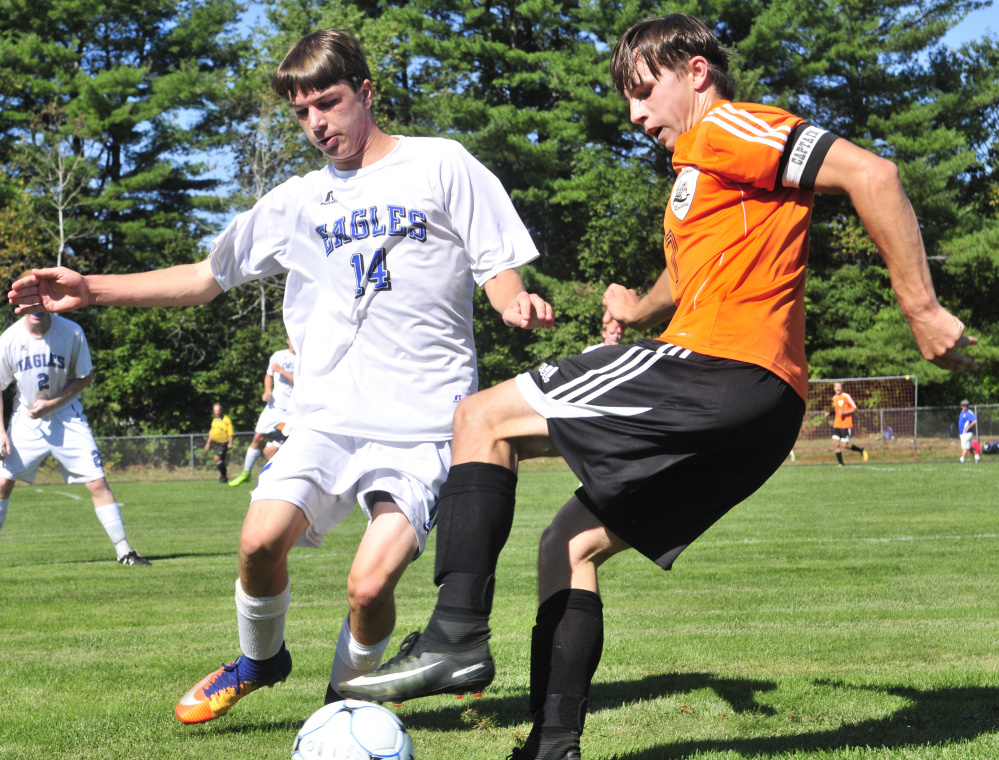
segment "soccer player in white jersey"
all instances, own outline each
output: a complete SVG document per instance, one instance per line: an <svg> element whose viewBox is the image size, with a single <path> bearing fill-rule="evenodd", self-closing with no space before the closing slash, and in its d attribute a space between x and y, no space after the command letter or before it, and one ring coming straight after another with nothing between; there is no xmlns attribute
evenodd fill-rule
<svg viewBox="0 0 999 760"><path fill-rule="evenodd" d="M77 324L67 319L42 312L29 314L0 334L0 390L16 381L16 392L9 430L0 430L0 527L6 519L10 497L17 479L33 484L39 466L50 454L55 458L66 481L71 484L83 483L91 494L96 514L114 546L118 562L124 565L150 565L129 544L118 504L106 480L99 451L83 411L79 395L93 380L91 357L84 333ZM3 411L3 402L0 396L0 419Z"/></svg>
<svg viewBox="0 0 999 760"><path fill-rule="evenodd" d="M293 45L272 79L274 89L287 100L310 142L332 161L327 167L279 185L231 223L212 243L209 258L199 263L122 276L82 275L63 268L37 271L15 283L9 297L19 311L71 309L93 304L153 306L205 303L235 285L279 273L287 274L283 321L299 358L291 407L293 427L286 442L262 472L242 529L236 603L241 656L198 682L179 702L174 713L186 724L215 719L246 694L285 679L292 662L283 640L290 593L287 554L296 541L313 546L358 503L370 519L347 578L348 615L342 627L330 675L332 685L377 667L395 625L394 588L410 562L420 554L436 517L437 494L450 463L454 405L477 389L477 373L472 328L472 294L477 283L507 325L528 328L552 325L551 306L527 291L515 269L537 257L537 250L500 182L456 141L392 136L378 128L373 115L371 74L358 42L347 33L326 29L306 36ZM338 698L330 687L327 701Z"/></svg>
<svg viewBox="0 0 999 760"><path fill-rule="evenodd" d="M261 455L270 434L277 430L279 425L287 422L288 411L294 379L296 357L294 348L290 338L286 338L288 348L274 352L270 357L264 379L264 391L262 398L266 405L258 419L254 435L247 452L242 473L228 483L231 487L239 486L249 480L254 463Z"/></svg>

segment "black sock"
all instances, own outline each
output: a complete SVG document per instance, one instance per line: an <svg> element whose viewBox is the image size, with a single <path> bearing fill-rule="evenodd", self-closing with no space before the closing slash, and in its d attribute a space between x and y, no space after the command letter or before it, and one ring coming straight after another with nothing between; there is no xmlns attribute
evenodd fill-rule
<svg viewBox="0 0 999 760"><path fill-rule="evenodd" d="M842 453L840 452L836 452L836 456L837 460L840 465L843 465L843 460Z"/></svg>
<svg viewBox="0 0 999 760"><path fill-rule="evenodd" d="M487 463L471 462L453 466L439 495L435 581L439 588L438 600L425 634L435 641L462 649L474 647L489 639L488 621L492 606L494 574L499 554L508 539L513 520L517 475L504 467Z"/></svg>
<svg viewBox="0 0 999 760"><path fill-rule="evenodd" d="M851 444L851 450L859 453L863 453L864 449L861 447L854 445Z"/></svg>
<svg viewBox="0 0 999 760"><path fill-rule="evenodd" d="M567 589L554 594L539 607L536 624L532 632L530 709L535 721L533 732L549 730L582 733L590 683L600 660L603 641L602 603L599 595L585 590Z"/></svg>

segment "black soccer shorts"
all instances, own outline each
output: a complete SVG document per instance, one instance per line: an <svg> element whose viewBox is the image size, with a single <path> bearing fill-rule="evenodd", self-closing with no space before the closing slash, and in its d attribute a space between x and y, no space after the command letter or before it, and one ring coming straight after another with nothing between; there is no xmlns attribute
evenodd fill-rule
<svg viewBox="0 0 999 760"><path fill-rule="evenodd" d="M804 416L805 402L783 379L756 365L699 354L658 340L647 339L542 364L538 369L517 377L517 386L532 408L547 419L550 438L582 483L575 495L602 523L629 544L666 570L686 547L729 510L758 489L779 467L795 443Z"/></svg>

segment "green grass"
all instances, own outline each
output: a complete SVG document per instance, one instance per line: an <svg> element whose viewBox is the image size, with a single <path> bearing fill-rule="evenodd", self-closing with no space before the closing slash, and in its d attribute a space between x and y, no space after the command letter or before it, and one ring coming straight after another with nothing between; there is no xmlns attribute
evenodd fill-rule
<svg viewBox="0 0 999 760"><path fill-rule="evenodd" d="M733 511L683 554L669 574L631 552L612 559L601 574L606 630L604 654L593 685L583 748L585 760L658 760L662 758L999 758L999 531L996 464L875 466L783 468L758 494ZM114 483L133 546L155 562L151 568L119 567L82 487L18 485L0 539L0 757L5 760L159 758L288 758L297 727L321 704L333 644L345 611L345 575L364 522L357 513L318 550L294 549L291 562L293 600L286 633L296 666L287 683L251 695L223 719L201 726L182 726L171 715L176 700L197 679L238 652L233 599L238 535L249 492L201 482L147 483ZM493 645L499 676L483 698L459 702L448 696L410 702L396 710L413 735L418 760L502 759L529 728L526 715L530 632L535 611L534 576L537 536L577 482L569 472L531 472L521 474L517 520L498 572ZM390 654L405 634L424 625L433 601L431 554L411 567L398 593L399 622Z"/></svg>

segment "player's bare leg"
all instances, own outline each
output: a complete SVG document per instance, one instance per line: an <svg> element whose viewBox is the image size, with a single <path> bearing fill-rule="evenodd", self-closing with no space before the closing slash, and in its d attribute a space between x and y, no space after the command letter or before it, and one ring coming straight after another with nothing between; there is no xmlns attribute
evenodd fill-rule
<svg viewBox="0 0 999 760"><path fill-rule="evenodd" d="M286 555L309 524L303 511L293 504L278 500L259 500L251 503L241 532L239 558L239 579L236 585L236 602L240 644L243 654L235 660L204 677L182 697L175 708L175 716L184 723L200 723L220 717L244 696L264 686L271 686L285 679L291 670L291 657L283 642L286 612L290 603L290 589Z"/></svg>
<svg viewBox="0 0 999 760"><path fill-rule="evenodd" d="M401 701L437 693L478 693L493 680L494 668L488 645L494 573L498 556L507 539L512 525L516 485L516 467L520 460L550 452L546 421L527 404L513 379L463 400L456 411L452 467L440 494L435 579L439 589L438 600L424 634L408 637L399 654L372 674L339 685L336 691L346 696L377 701Z"/></svg>
<svg viewBox="0 0 999 760"><path fill-rule="evenodd" d="M15 484L14 480L3 478L0 481L0 530L6 520L9 504L9 500Z"/></svg>
<svg viewBox="0 0 999 760"><path fill-rule="evenodd" d="M349 573L347 585L349 610L338 639L325 700L326 704L343 699L335 688L340 683L371 672L379 665L395 626L396 615L394 589L419 550L419 543L409 519L396 503L380 500L371 509L372 519L360 543Z"/></svg>

